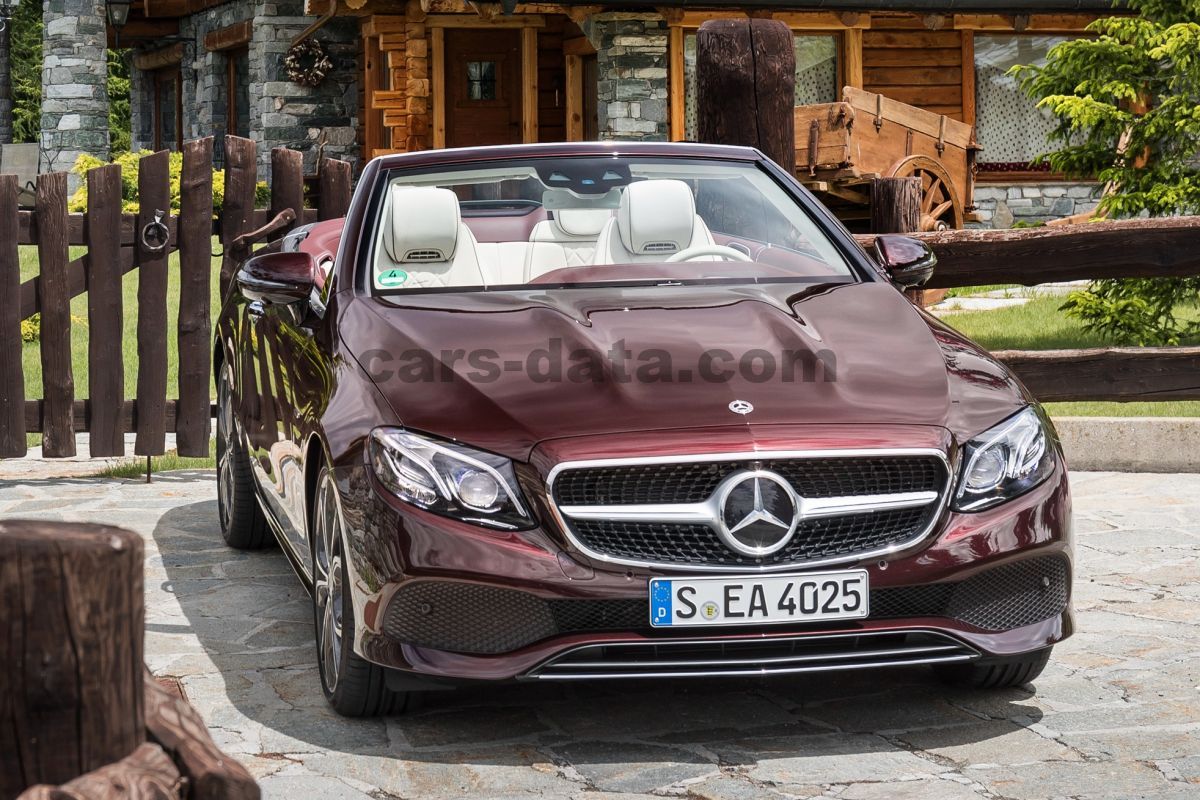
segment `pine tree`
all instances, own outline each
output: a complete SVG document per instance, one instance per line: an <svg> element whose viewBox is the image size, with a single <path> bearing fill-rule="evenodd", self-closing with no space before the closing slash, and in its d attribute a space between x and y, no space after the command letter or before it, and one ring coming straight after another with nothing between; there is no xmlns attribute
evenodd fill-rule
<svg viewBox="0 0 1200 800"><path fill-rule="evenodd" d="M1053 169L1075 178L1096 178L1110 187L1099 209L1110 217L1159 216L1200 213L1200 0L1125 0L1124 6L1139 15L1102 18L1088 26L1094 36L1061 43L1051 50L1044 66L1017 67L1023 90L1059 119L1050 141L1059 148L1044 157ZM1145 345L1173 344L1200 335L1200 322L1179 319L1180 306L1195 302L1200 292L1200 278L1179 279L1129 279L1094 281L1087 290L1072 293L1062 308L1085 323L1086 327L1121 343Z"/></svg>

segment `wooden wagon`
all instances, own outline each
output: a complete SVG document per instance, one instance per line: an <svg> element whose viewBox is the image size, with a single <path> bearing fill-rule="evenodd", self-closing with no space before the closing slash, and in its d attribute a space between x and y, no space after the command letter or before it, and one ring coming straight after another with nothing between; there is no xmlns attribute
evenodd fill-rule
<svg viewBox="0 0 1200 800"><path fill-rule="evenodd" d="M928 231L964 227L972 207L974 161L977 150L973 127L951 118L852 87L844 87L842 102L802 106L795 108L796 176L846 223L869 219L869 185L872 178L914 176L922 179L921 230Z"/></svg>

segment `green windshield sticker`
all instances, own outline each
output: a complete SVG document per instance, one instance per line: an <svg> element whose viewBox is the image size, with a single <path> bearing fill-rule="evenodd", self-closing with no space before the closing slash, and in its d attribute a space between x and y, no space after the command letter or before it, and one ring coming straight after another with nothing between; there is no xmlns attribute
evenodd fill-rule
<svg viewBox="0 0 1200 800"><path fill-rule="evenodd" d="M393 287L402 285L407 281L409 276L406 271L398 269L391 269L380 274L377 279L378 283L381 287Z"/></svg>

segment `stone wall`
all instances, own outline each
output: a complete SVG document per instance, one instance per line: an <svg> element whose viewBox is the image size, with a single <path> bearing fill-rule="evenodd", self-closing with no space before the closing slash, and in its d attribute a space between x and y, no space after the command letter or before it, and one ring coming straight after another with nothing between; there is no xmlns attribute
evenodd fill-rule
<svg viewBox="0 0 1200 800"><path fill-rule="evenodd" d="M1033 225L1092 210L1097 205L1102 188L1101 184L1076 182L1000 183L976 183L974 197L981 222L971 224L967 227L1008 229L1020 223Z"/></svg>
<svg viewBox="0 0 1200 800"><path fill-rule="evenodd" d="M227 52L208 52L202 43L206 34L252 18L254 31L248 46L248 118L244 127L252 139L264 143L259 152L259 178L270 179L270 147L287 146L304 152L306 170L314 170L317 146L324 135L326 156L357 161L357 84L358 22L354 17L337 17L313 35L323 44L335 66L317 88L297 85L288 80L282 62L292 40L315 20L303 15L303 1L259 2L255 0L236 0L181 19L181 34L190 40L182 69L183 99L183 131L185 140L210 135L218 136L217 161L223 156L218 140L227 132ZM150 79L134 70L132 101L134 147L149 147L152 140L152 88Z"/></svg>
<svg viewBox="0 0 1200 800"><path fill-rule="evenodd" d="M107 160L109 149L105 10L104 0L46 0L43 9L43 45L41 143L43 171L67 171L80 153L87 153ZM71 190L78 185L79 178L72 174L69 179Z"/></svg>
<svg viewBox="0 0 1200 800"><path fill-rule="evenodd" d="M3 29L0 33L0 144L11 143L13 135L13 118L12 87L10 71L9 49L11 22L0 22Z"/></svg>
<svg viewBox="0 0 1200 800"><path fill-rule="evenodd" d="M583 25L584 32L597 51L599 135L601 139L633 139L666 140L668 136L668 27L662 16L654 13L604 13L591 16Z"/></svg>

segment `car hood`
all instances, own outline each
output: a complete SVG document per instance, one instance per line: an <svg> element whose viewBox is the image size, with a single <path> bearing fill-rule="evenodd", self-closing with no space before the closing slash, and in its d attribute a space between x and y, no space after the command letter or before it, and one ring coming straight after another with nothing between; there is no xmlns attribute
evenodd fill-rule
<svg viewBox="0 0 1200 800"><path fill-rule="evenodd" d="M895 288L883 283L781 283L752 286L617 287L352 298L338 313L342 341L378 387L404 426L524 460L539 442L567 437L719 426L793 423L894 424L948 427L955 435L976 433L1023 405L1022 391L1004 368L958 335L921 315Z"/></svg>

